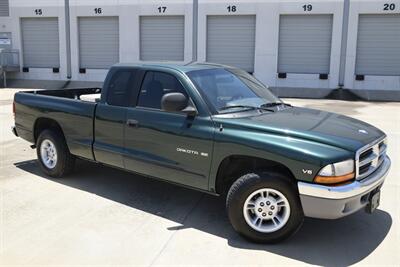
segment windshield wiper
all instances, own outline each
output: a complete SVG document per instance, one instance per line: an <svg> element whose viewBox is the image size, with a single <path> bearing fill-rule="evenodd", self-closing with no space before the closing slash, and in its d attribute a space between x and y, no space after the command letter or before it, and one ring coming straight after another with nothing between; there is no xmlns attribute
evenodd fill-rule
<svg viewBox="0 0 400 267"><path fill-rule="evenodd" d="M279 106L283 106L281 105L291 107L291 105L283 102L269 102L271 103L266 103L261 105L261 107L266 107L264 108Z"/></svg>
<svg viewBox="0 0 400 267"><path fill-rule="evenodd" d="M261 107L246 105L232 105L230 106L225 106L219 109L219 111L228 110L228 109L241 108L248 110L264 110L272 112L274 112L274 110L266 108L267 107L259 106Z"/></svg>
<svg viewBox="0 0 400 267"><path fill-rule="evenodd" d="M220 111L229 109L238 108L243 108L250 109L255 110L253 109L258 109L258 108L254 106L242 105L232 105L230 106L226 106L222 107L219 109Z"/></svg>

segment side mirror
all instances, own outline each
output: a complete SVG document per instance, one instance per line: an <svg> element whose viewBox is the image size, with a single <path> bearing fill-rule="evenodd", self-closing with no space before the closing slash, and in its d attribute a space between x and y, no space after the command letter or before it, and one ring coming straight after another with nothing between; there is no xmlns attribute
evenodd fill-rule
<svg viewBox="0 0 400 267"><path fill-rule="evenodd" d="M189 115L196 115L196 112L197 113L195 108L191 106L189 106L189 100L184 94L180 93L167 93L162 97L161 102L161 106L163 110L171 112L183 112L188 114Z"/></svg>

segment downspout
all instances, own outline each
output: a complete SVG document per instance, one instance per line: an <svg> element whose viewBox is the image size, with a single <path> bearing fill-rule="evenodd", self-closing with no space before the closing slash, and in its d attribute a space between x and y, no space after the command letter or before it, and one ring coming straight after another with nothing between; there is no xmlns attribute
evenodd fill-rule
<svg viewBox="0 0 400 267"><path fill-rule="evenodd" d="M193 26L192 35L193 33L192 40L192 62L196 62L197 60L197 51L198 33L198 0L193 0L193 24L192 22Z"/></svg>
<svg viewBox="0 0 400 267"><path fill-rule="evenodd" d="M346 65L347 47L348 28L349 24L349 18L350 0L346 0L344 1L343 14L342 33L341 48L340 60L339 77L339 88L343 88L344 84L345 74Z"/></svg>
<svg viewBox="0 0 400 267"><path fill-rule="evenodd" d="M71 74L71 49L70 30L70 9L69 0L65 0L65 23L66 43L66 53L67 75L67 79L71 79L72 75Z"/></svg>

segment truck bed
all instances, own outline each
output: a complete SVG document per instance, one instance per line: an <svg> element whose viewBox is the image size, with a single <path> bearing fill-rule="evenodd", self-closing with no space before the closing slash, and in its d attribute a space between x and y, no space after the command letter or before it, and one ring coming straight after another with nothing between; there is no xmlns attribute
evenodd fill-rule
<svg viewBox="0 0 400 267"><path fill-rule="evenodd" d="M16 119L15 124L18 135L27 140L35 143L37 137L35 131L41 124L52 122L57 123L61 128L65 136L66 141L72 154L94 160L92 146L94 139L94 118L97 102L82 100L87 96L101 93L101 88L75 88L73 89L43 90L26 91L16 93L14 98Z"/></svg>
<svg viewBox="0 0 400 267"><path fill-rule="evenodd" d="M73 88L71 89L64 89L44 90L36 90L20 92L20 93L27 94L41 95L57 97L63 98L67 98L80 100L81 96L95 94L100 94L101 92L101 88Z"/></svg>

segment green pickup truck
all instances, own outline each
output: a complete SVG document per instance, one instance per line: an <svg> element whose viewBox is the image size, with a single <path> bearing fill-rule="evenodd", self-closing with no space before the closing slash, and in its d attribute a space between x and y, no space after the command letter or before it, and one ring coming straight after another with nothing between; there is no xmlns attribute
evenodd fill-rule
<svg viewBox="0 0 400 267"><path fill-rule="evenodd" d="M362 209L372 213L379 204L381 187L390 167L390 158L386 155L387 143L386 135L378 129L364 122L334 113L292 106L283 102L269 91L267 87L245 71L222 65L197 63L185 65L161 64L117 64L111 68L102 88L91 88L56 90L40 90L16 93L14 102L15 125L12 129L14 134L32 143L32 148L36 148L39 165L46 175L57 178L69 174L73 169L75 159L79 158L92 161L181 185L212 194L226 196L226 209L233 228L244 237L256 242L277 242L288 237L299 229L305 216L317 218L334 219L346 216Z"/></svg>

